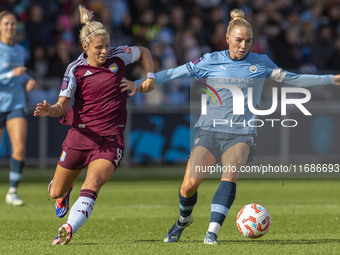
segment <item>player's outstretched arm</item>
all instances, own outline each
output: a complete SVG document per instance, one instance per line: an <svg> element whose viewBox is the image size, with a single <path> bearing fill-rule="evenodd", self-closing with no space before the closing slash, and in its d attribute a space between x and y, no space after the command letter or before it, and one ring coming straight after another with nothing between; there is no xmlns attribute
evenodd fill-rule
<svg viewBox="0 0 340 255"><path fill-rule="evenodd" d="M61 96L60 96L57 103L51 106L51 105L46 102L46 100L45 99L43 103L38 103L33 115L36 116L43 117L41 116L59 117L63 115L66 110L67 106L71 99L72 98Z"/></svg>
<svg viewBox="0 0 340 255"><path fill-rule="evenodd" d="M185 64L174 68L167 69L156 73L155 76L155 83L165 83L165 82L179 78L187 77L191 76L191 75L187 68ZM138 93L139 91L139 89L142 83L146 81L148 79L143 78L141 79L135 81L135 82L138 88Z"/></svg>

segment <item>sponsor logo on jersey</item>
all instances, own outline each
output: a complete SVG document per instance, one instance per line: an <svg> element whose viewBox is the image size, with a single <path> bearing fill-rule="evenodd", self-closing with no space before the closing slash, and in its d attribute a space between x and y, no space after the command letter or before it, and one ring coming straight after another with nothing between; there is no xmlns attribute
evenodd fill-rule
<svg viewBox="0 0 340 255"><path fill-rule="evenodd" d="M68 76L64 76L63 81L61 87L62 91L63 90L67 89L69 83L70 77Z"/></svg>
<svg viewBox="0 0 340 255"><path fill-rule="evenodd" d="M109 68L110 69L112 73L116 73L118 71L118 67L117 64L114 63L110 65Z"/></svg>
<svg viewBox="0 0 340 255"><path fill-rule="evenodd" d="M89 70L87 70L84 75L84 76L88 76L94 74Z"/></svg>
<svg viewBox="0 0 340 255"><path fill-rule="evenodd" d="M256 73L257 71L257 66L255 65L251 65L249 68L250 72L252 73Z"/></svg>
<svg viewBox="0 0 340 255"><path fill-rule="evenodd" d="M130 47L125 46L124 48L123 46L124 51L128 54L131 54L131 50Z"/></svg>
<svg viewBox="0 0 340 255"><path fill-rule="evenodd" d="M191 62L194 64L195 65L200 62L203 58L204 57L201 57Z"/></svg>

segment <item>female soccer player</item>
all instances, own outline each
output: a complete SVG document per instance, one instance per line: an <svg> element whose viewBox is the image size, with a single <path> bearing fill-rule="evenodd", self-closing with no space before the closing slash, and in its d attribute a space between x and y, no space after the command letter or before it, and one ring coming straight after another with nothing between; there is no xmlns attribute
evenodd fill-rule
<svg viewBox="0 0 340 255"><path fill-rule="evenodd" d="M25 158L26 137L27 131L27 124L25 112L26 103L25 88L27 92L34 89L36 82L26 74L26 67L24 67L24 61L25 51L23 47L15 43L16 29L17 22L15 16L10 11L2 11L0 14L0 140L4 127L6 127L12 147L12 152L10 160L10 172L9 176L10 186L5 200L8 205L19 206L23 205L24 201L17 196L17 187L21 179Z"/></svg>
<svg viewBox="0 0 340 255"><path fill-rule="evenodd" d="M127 47L110 48L109 34L101 22L92 21L92 13L83 7L79 6L81 23L84 24L80 32L80 41L85 52L76 60L69 65L64 76L58 101L52 106L46 102L38 103L33 116L44 116L59 117L64 113L70 100L74 96L74 105L68 109L61 121L63 125L72 125L62 145L62 153L58 162L53 179L49 186L49 195L56 200L56 212L58 217L65 217L69 207L69 197L73 186L73 182L83 169L88 166L86 178L81 188L80 195L78 199L71 208L67 222L59 228L57 238L53 241L53 245L65 245L70 241L73 234L84 224L91 214L98 194L101 188L109 179L117 168L123 155L124 148L123 133L127 119L126 106L127 96L132 96L136 91L136 86L125 85L119 86L124 76L125 66L139 59L147 73L147 78L139 91L150 92L154 86L153 62L149 51L142 47Z"/></svg>
<svg viewBox="0 0 340 255"><path fill-rule="evenodd" d="M221 227L235 198L236 190L236 184L240 167L245 165L249 161L255 148L256 128L247 124L251 120L256 119L256 115L251 112L246 101L241 105L244 109L244 114L233 114L233 100L237 101L229 89L218 88L217 91L221 99L221 105L215 106L212 100L208 101L206 109L207 114L201 115L195 126L198 131L190 157L188 161L183 181L179 191L179 204L180 214L179 218L165 236L164 242L177 242L185 228L193 222L191 214L197 200L197 190L204 178L195 172L197 166L204 169L214 165L218 159L226 169L235 169L239 171L222 173L220 184L212 200L210 223L204 240L204 244L219 244L217 237ZM209 53L198 59L181 66L156 73L156 83L162 83L177 78L190 76L197 79L206 78L212 87L214 82L227 84L232 87L236 86L242 91L244 98L248 98L248 88L252 88L253 103L254 107L260 104L262 89L266 78L296 86L304 87L320 85L340 85L340 75L301 75L287 72L278 67L265 55L261 55L249 52L252 42L253 33L251 25L246 21L242 10L231 10L231 20L227 28L226 39L230 50ZM215 125L214 119L226 120L229 125Z"/></svg>

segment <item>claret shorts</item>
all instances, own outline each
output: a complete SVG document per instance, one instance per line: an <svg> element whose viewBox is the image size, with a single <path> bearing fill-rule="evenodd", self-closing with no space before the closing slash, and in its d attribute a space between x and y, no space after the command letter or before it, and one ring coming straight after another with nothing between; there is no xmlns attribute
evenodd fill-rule
<svg viewBox="0 0 340 255"><path fill-rule="evenodd" d="M74 129L70 129L62 145L62 152L58 162L59 165L67 169L77 170L85 167L93 161L99 159L105 159L113 163L116 168L118 167L123 156L124 148L124 141L123 134L108 136L93 136L85 135L81 133Z"/></svg>

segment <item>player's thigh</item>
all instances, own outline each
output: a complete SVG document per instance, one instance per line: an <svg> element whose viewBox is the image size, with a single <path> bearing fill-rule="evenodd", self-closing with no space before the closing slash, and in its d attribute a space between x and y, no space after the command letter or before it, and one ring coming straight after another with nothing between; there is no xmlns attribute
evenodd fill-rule
<svg viewBox="0 0 340 255"><path fill-rule="evenodd" d="M207 167L214 165L216 161L215 157L210 153L208 149L202 146L197 146L192 151L186 167L186 170L183 182L181 186L181 194L186 197L192 196L197 190L199 186L202 182L206 174Z"/></svg>
<svg viewBox="0 0 340 255"><path fill-rule="evenodd" d="M113 163L106 159L98 159L91 162L88 167L87 172L86 178L82 186L82 189L89 189L94 191L98 194L101 188L110 178L113 174L115 172L116 168Z"/></svg>
<svg viewBox="0 0 340 255"><path fill-rule="evenodd" d="M250 150L250 148L248 144L244 143L237 143L226 150L222 155L221 159L222 165L226 167L226 169L228 169L231 171L227 171L223 172L221 180L235 182L236 184L239 174L240 167L245 165L247 162Z"/></svg>
<svg viewBox="0 0 340 255"><path fill-rule="evenodd" d="M81 173L82 169L74 170L67 169L63 167L58 164L55 171L53 179L53 183L51 184L50 191L50 196L53 198L58 198L64 196L68 191L80 173Z"/></svg>

